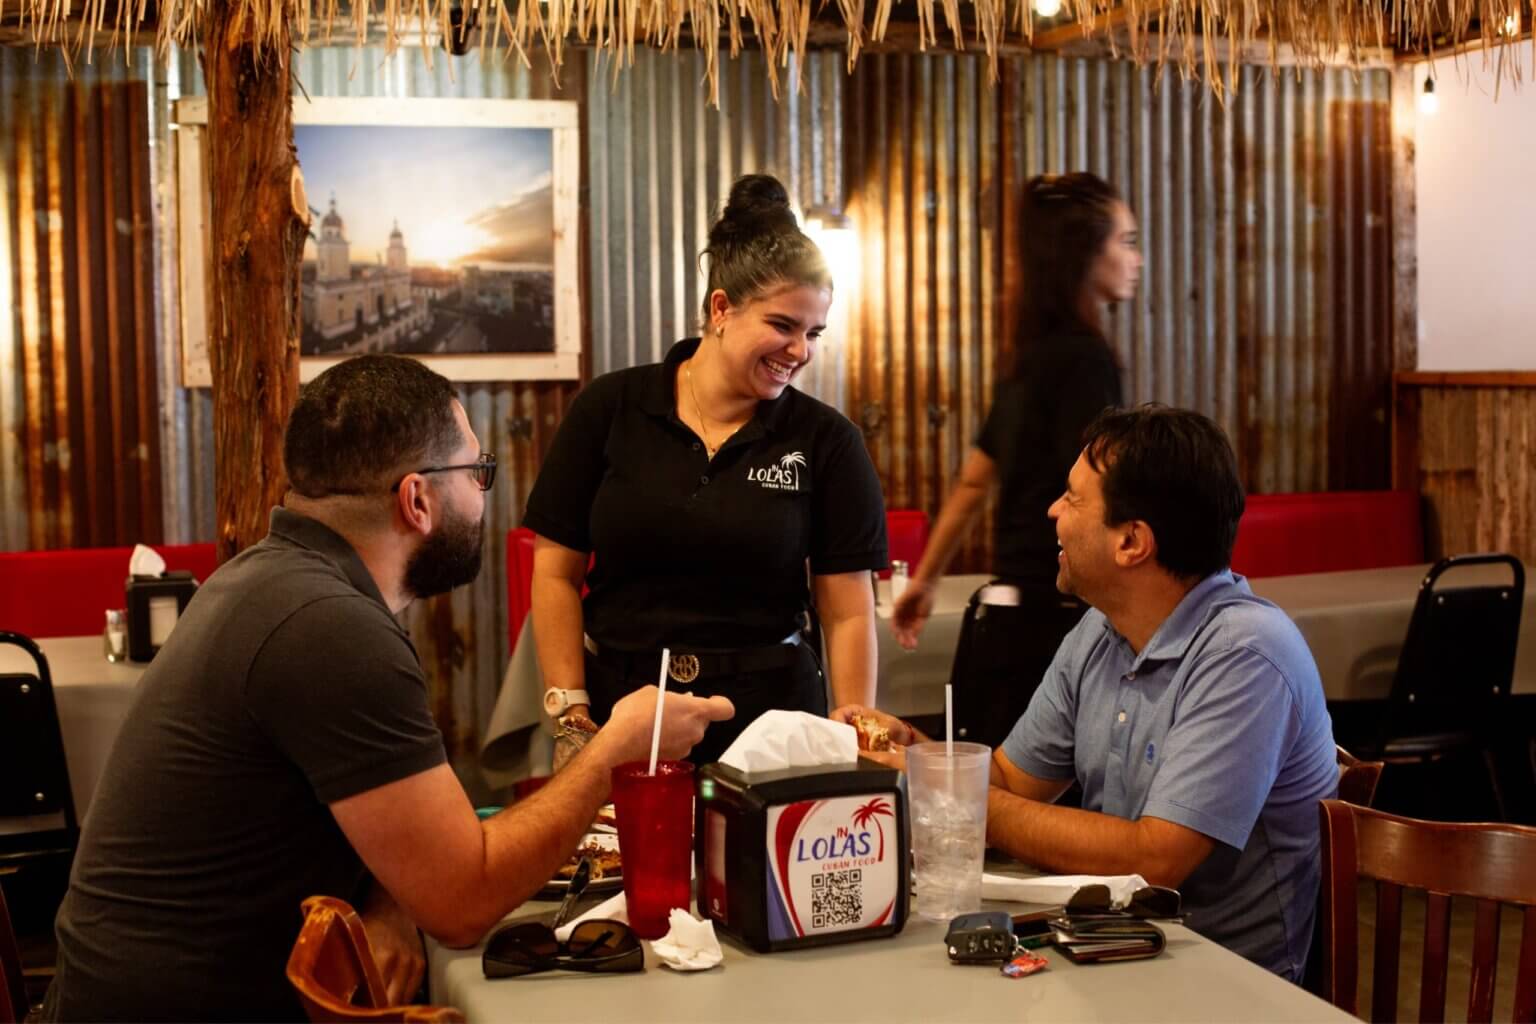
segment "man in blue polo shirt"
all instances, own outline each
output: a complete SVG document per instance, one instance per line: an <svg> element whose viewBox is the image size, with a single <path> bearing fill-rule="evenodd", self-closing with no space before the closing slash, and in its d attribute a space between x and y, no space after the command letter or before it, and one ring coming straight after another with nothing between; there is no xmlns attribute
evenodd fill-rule
<svg viewBox="0 0 1536 1024"><path fill-rule="evenodd" d="M1190 927L1280 975L1299 981L1310 944L1319 878L1318 802L1337 793L1336 754L1319 675L1304 640L1284 612L1254 594L1228 567L1244 499L1231 446L1215 423L1192 411L1148 406L1103 414L1090 428L1064 494L1050 509L1061 548L1057 586L1093 607L1064 641L1026 712L994 757L988 843L1047 870L1100 874L1140 873L1151 883L1178 887ZM1082 810L1051 805L1075 780L1083 790Z"/></svg>

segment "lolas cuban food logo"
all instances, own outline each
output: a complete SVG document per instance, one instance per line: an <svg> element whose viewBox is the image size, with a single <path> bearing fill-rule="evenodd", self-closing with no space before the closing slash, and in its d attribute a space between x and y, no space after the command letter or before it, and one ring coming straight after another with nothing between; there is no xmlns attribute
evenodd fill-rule
<svg viewBox="0 0 1536 1024"><path fill-rule="evenodd" d="M899 877L895 814L888 794L868 795L799 802L768 809L767 839L770 868L768 880L769 937L783 939L885 925L891 921Z"/></svg>

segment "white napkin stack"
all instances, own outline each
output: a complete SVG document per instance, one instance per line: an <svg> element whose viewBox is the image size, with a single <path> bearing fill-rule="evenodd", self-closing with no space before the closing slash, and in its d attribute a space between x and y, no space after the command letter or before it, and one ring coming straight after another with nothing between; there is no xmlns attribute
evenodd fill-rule
<svg viewBox="0 0 1536 1024"><path fill-rule="evenodd" d="M768 771L836 764L855 764L858 758L857 733L851 726L805 712L778 710L771 710L762 714L747 727L721 757L719 762L744 772Z"/></svg>
<svg viewBox="0 0 1536 1024"><path fill-rule="evenodd" d="M651 948L664 965L678 971L708 970L720 964L723 959L723 952L717 939L711 921L696 919L683 909L673 909L669 916L669 932L651 943Z"/></svg>
<svg viewBox="0 0 1536 1024"><path fill-rule="evenodd" d="M166 566L164 559L150 547L142 544L136 544L130 556L129 575L160 576L164 573Z"/></svg>
<svg viewBox="0 0 1536 1024"><path fill-rule="evenodd" d="M1086 885L1103 884L1109 886L1112 904L1123 905L1135 891L1146 886L1146 881L1138 874L1115 876L1070 875L1021 878L984 872L982 879L982 898L988 900L1012 901L1050 905L1065 905L1076 891Z"/></svg>

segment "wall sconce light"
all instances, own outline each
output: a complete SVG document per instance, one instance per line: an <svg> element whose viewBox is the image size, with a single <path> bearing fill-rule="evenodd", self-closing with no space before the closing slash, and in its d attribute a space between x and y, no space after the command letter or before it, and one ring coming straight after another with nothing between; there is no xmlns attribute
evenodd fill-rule
<svg viewBox="0 0 1536 1024"><path fill-rule="evenodd" d="M1439 110L1439 100L1435 90L1433 76L1426 75L1423 88L1418 98L1418 106L1421 114L1433 116Z"/></svg>
<svg viewBox="0 0 1536 1024"><path fill-rule="evenodd" d="M1052 18L1058 15L1062 8L1062 0L1034 0L1033 6L1037 15L1043 18Z"/></svg>
<svg viewBox="0 0 1536 1024"><path fill-rule="evenodd" d="M820 248L833 275L835 285L842 289L851 289L857 285L862 260L858 235L851 219L844 213L825 206L817 206L809 209L805 216L807 234Z"/></svg>

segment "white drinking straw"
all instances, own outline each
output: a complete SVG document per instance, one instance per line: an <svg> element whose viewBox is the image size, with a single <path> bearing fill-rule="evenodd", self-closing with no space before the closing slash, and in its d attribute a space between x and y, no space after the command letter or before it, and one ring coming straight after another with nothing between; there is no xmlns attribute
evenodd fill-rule
<svg viewBox="0 0 1536 1024"><path fill-rule="evenodd" d="M666 684L670 654L668 648L662 648L661 661L658 682L658 691L653 727L653 732L650 753L648 774L654 776L656 772Z"/></svg>
<svg viewBox="0 0 1536 1024"><path fill-rule="evenodd" d="M945 730L946 758L953 758L953 687L951 683L945 683Z"/></svg>

